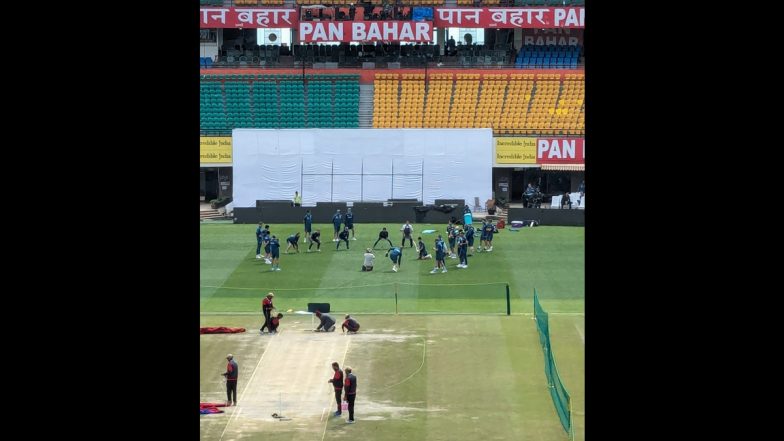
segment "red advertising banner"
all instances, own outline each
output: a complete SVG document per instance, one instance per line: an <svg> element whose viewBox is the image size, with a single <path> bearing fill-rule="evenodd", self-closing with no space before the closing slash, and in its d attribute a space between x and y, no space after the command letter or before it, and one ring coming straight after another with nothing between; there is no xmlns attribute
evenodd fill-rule
<svg viewBox="0 0 784 441"><path fill-rule="evenodd" d="M433 22L395 21L342 21L312 22L308 21L299 23L299 36L301 42L339 42L362 41L372 42L381 41L422 42L433 42Z"/></svg>
<svg viewBox="0 0 784 441"><path fill-rule="evenodd" d="M584 164L585 154L585 147L584 138L537 138L536 142L537 150L537 164Z"/></svg>
<svg viewBox="0 0 784 441"><path fill-rule="evenodd" d="M540 8L530 7L490 8L435 8L434 25L439 28L448 27L477 28L535 28L539 29L558 28L584 28L585 14L585 7L544 7Z"/></svg>
<svg viewBox="0 0 784 441"><path fill-rule="evenodd" d="M295 28L299 22L298 17L298 11L293 8L219 8L200 8L200 28Z"/></svg>

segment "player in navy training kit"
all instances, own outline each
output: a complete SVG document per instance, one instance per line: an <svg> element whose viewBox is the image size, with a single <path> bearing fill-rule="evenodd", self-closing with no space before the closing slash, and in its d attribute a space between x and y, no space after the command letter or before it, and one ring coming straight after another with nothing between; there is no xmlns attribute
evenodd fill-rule
<svg viewBox="0 0 784 441"><path fill-rule="evenodd" d="M299 253L298 245L298 241L300 236L300 232L298 232L287 237L287 248L285 252L287 254L288 254L288 250L293 247L295 249L296 253Z"/></svg>
<svg viewBox="0 0 784 441"><path fill-rule="evenodd" d="M282 271L279 267L279 250L280 246L279 241L276 236L273 235L270 240L269 244L272 261L272 266L271 271Z"/></svg>
<svg viewBox="0 0 784 441"><path fill-rule="evenodd" d="M338 235L340 231L340 226L342 222L343 218L341 214L339 209L338 209L333 217L332 221L334 229L334 234L333 241L336 242L339 240Z"/></svg>
<svg viewBox="0 0 784 441"><path fill-rule="evenodd" d="M379 236L373 247L375 250L375 246L379 243L378 242L382 240L387 240L385 241L389 242L389 246L392 247L393 246L392 242L388 239L389 233L386 229L386 227L383 227L381 231L379 232Z"/></svg>
<svg viewBox="0 0 784 441"><path fill-rule="evenodd" d="M433 274L437 272L438 268L442 268L442 273L446 273L447 271L445 263L446 250L446 246L443 240L441 235L439 235L435 240L436 261L436 265L430 273Z"/></svg>
<svg viewBox="0 0 784 441"><path fill-rule="evenodd" d="M469 224L466 228L465 236L468 244L469 252L473 253L474 251L474 238L475 230L473 226Z"/></svg>
<svg viewBox="0 0 784 441"><path fill-rule="evenodd" d="M354 228L354 223L353 214L351 208L348 208L345 217L345 227L352 231L351 232L352 240L356 240Z"/></svg>
<svg viewBox="0 0 784 441"><path fill-rule="evenodd" d="M256 230L257 247L256 250L256 259L261 259L261 250L263 243L263 222L259 222L259 224Z"/></svg>
<svg viewBox="0 0 784 441"><path fill-rule="evenodd" d="M310 237L311 241L308 248L308 252L310 252L310 250L314 243L318 244L317 245L317 251L321 252L320 251L320 245L321 243L319 239L320 235L320 230L316 230L316 231L312 233Z"/></svg>
<svg viewBox="0 0 784 441"><path fill-rule="evenodd" d="M309 210L307 210L303 220L304 220L304 229L305 233L304 242L307 243L312 232L312 215Z"/></svg>
<svg viewBox="0 0 784 441"><path fill-rule="evenodd" d="M465 237L465 233L462 231L460 231L457 239L458 255L460 259L460 263L456 266L459 268L468 268L467 257L467 241Z"/></svg>
<svg viewBox="0 0 784 441"><path fill-rule="evenodd" d="M349 228L344 226L344 230L339 234L339 239L336 246L336 250L338 250L340 245L342 241L345 241L347 250L348 249L350 249L348 237L349 235Z"/></svg>
<svg viewBox="0 0 784 441"><path fill-rule="evenodd" d="M432 255L428 254L427 250L424 243L422 239L422 237L418 237L417 248L418 253L418 257L417 260L421 260L428 259L432 258Z"/></svg>

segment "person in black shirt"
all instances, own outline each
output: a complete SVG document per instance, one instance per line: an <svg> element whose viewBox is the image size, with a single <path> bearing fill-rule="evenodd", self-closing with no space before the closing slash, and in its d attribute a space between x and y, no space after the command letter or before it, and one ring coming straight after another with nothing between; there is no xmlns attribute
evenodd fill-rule
<svg viewBox="0 0 784 441"><path fill-rule="evenodd" d="M562 207L569 205L568 206L570 210L572 207L572 203L570 199L570 194L567 192L565 192L563 196L561 206L562 204Z"/></svg>
<svg viewBox="0 0 784 441"><path fill-rule="evenodd" d="M387 227L383 227L381 231L379 232L379 236L373 247L375 250L375 248L377 244L380 240L385 240L390 243L389 244L391 248L393 246L392 241L388 239L389 233L386 228Z"/></svg>
<svg viewBox="0 0 784 441"><path fill-rule="evenodd" d="M339 241L338 241L336 246L336 250L338 250L342 241L345 241L347 250L348 249L350 249L349 242L349 228L346 226L339 234Z"/></svg>
<svg viewBox="0 0 784 441"><path fill-rule="evenodd" d="M419 252L417 260L421 260L428 259L432 258L432 255L428 254L428 252L422 239L422 237L418 237L417 248L418 254Z"/></svg>
<svg viewBox="0 0 784 441"><path fill-rule="evenodd" d="M320 230L317 229L317 230L310 235L310 243L307 252L310 252L310 250L314 243L318 244L317 245L317 251L320 252L320 244L321 244L319 239L320 235Z"/></svg>

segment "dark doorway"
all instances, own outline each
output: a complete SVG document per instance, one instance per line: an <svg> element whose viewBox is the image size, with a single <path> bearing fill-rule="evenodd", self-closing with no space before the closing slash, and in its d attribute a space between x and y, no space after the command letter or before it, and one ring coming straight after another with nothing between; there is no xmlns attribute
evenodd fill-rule
<svg viewBox="0 0 784 441"><path fill-rule="evenodd" d="M216 169L207 169L203 171L204 175L204 180L205 188L204 186L205 197L206 203L214 199L217 199L219 195L219 186L218 173Z"/></svg>
<svg viewBox="0 0 784 441"><path fill-rule="evenodd" d="M526 186L524 182L524 171L514 171L512 175L512 180L510 188L511 196L511 200L517 202L521 201L523 192Z"/></svg>

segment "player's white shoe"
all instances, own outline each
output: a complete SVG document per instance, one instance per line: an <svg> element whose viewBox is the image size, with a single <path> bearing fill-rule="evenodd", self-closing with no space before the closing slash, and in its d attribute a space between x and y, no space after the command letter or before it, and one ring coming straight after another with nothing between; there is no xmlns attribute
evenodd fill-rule
<svg viewBox="0 0 784 441"><path fill-rule="evenodd" d="M256 259L261 259L262 258L261 255L256 255Z"/></svg>
<svg viewBox="0 0 784 441"><path fill-rule="evenodd" d="M393 272L397 272L397 267L393 265L393 269L392 267Z"/></svg>

